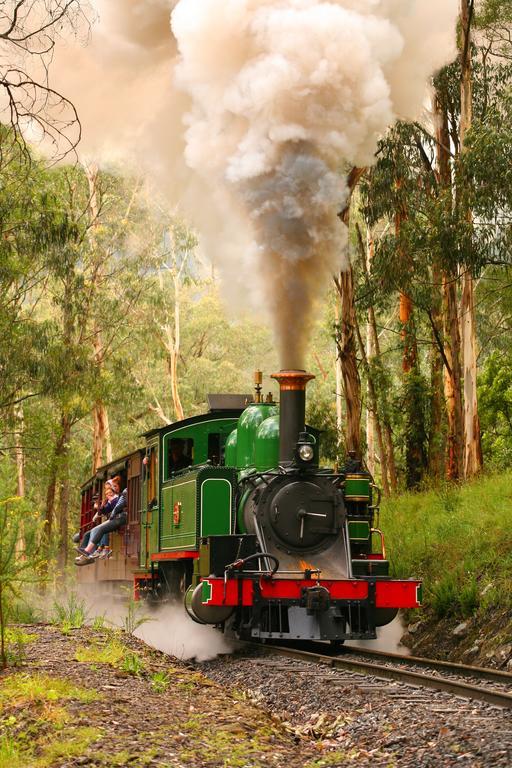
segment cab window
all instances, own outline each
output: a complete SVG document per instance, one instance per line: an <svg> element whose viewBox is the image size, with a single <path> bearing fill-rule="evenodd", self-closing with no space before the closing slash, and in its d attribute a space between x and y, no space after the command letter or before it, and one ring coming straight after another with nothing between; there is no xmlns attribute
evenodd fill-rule
<svg viewBox="0 0 512 768"><path fill-rule="evenodd" d="M185 469L194 463L194 439L177 437L170 439L167 443L167 477L169 478L174 474Z"/></svg>
<svg viewBox="0 0 512 768"><path fill-rule="evenodd" d="M221 462L221 437L220 433L209 433L208 436L208 460L210 460L213 465L219 465Z"/></svg>

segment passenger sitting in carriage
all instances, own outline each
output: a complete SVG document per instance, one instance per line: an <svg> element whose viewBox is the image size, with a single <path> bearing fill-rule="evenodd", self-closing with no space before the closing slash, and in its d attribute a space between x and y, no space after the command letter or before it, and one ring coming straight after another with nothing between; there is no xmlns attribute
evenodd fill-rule
<svg viewBox="0 0 512 768"><path fill-rule="evenodd" d="M98 503L98 496L93 497L95 514L92 519L92 523L102 522L102 518L108 518L118 501L120 488L121 477L117 476L106 481L104 488L104 500L100 507ZM109 535L105 532L94 555L99 558L108 557L111 553L109 545ZM85 532L82 540L74 539L80 543L77 549L81 556L89 543L90 537L92 530Z"/></svg>
<svg viewBox="0 0 512 768"><path fill-rule="evenodd" d="M127 521L127 489L125 489L115 504L111 509L108 520L102 523L91 530L88 543L84 548L78 547L79 556L75 561L76 566L82 566L92 563L96 558L94 555L99 543L103 537L125 525Z"/></svg>

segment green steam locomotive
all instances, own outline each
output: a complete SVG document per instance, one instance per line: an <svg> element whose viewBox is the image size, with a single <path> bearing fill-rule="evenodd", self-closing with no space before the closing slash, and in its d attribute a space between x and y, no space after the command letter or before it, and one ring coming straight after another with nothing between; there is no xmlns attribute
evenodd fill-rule
<svg viewBox="0 0 512 768"><path fill-rule="evenodd" d="M91 528L95 498L108 478L120 474L128 490L128 524L110 536L114 556L79 570L77 578L84 586L101 583L110 587L131 582L136 596L159 600L182 598L188 615L197 623L214 625L243 639L327 640L337 642L352 638L375 639L376 628L390 622L401 608L415 608L421 605L421 583L414 579L390 579L382 532L375 527L380 495L356 456L351 456L341 471L319 466L320 432L305 425L306 384L314 376L295 370L273 374L280 387L280 405L261 396L261 374L257 374L255 396L210 395L208 413L145 433L143 448L103 467L82 487L81 534Z"/></svg>

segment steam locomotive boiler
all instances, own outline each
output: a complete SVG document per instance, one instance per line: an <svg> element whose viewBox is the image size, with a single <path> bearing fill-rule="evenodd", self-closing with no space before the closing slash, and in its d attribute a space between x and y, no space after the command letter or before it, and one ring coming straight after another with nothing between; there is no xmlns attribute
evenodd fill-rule
<svg viewBox="0 0 512 768"><path fill-rule="evenodd" d="M122 474L128 487L128 524L122 532L111 534L114 557L79 570L81 582L103 581L110 585L132 579L136 595L162 599L184 598L185 609L195 622L214 625L243 639L327 640L338 643L348 638L376 638L376 628L391 621L400 608L415 608L421 604L421 583L415 579L390 579L382 532L375 527L380 494L356 457L351 455L341 472L319 466L320 432L305 425L306 386L314 376L294 369L274 374L280 389L280 404L261 397L261 373L257 377L256 396L210 396L210 412L145 434L145 445L138 451L100 469L83 487L81 532L91 526L91 499L110 475ZM176 466L177 445L186 465Z"/></svg>

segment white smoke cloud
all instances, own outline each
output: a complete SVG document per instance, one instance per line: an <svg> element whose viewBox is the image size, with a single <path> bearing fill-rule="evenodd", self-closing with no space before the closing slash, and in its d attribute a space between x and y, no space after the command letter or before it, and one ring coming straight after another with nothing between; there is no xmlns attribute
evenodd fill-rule
<svg viewBox="0 0 512 768"><path fill-rule="evenodd" d="M180 55L177 73L179 86L192 96L193 106L186 119L186 161L215 189L227 189L238 215L244 216L254 238L250 262L264 280L283 367L301 367L314 300L330 274L343 266L346 232L336 217L347 201L346 173L351 167L372 164L377 141L398 118L416 118L424 98L428 75L454 55L458 0L225 0L179 0L171 17Z"/></svg>
<svg viewBox="0 0 512 768"><path fill-rule="evenodd" d="M458 0L188 0L90 0L98 17L87 45L74 41L58 46L52 72L53 86L74 100L83 123L82 153L96 161L123 160L148 176L167 196L172 206L179 205L201 229L205 249L220 268L231 303L269 309L284 368L301 366L315 296L321 297L330 274L344 266L347 235L337 216L347 200L346 171L372 162L377 141L397 118L416 118L422 107L429 75L454 55Z"/></svg>

